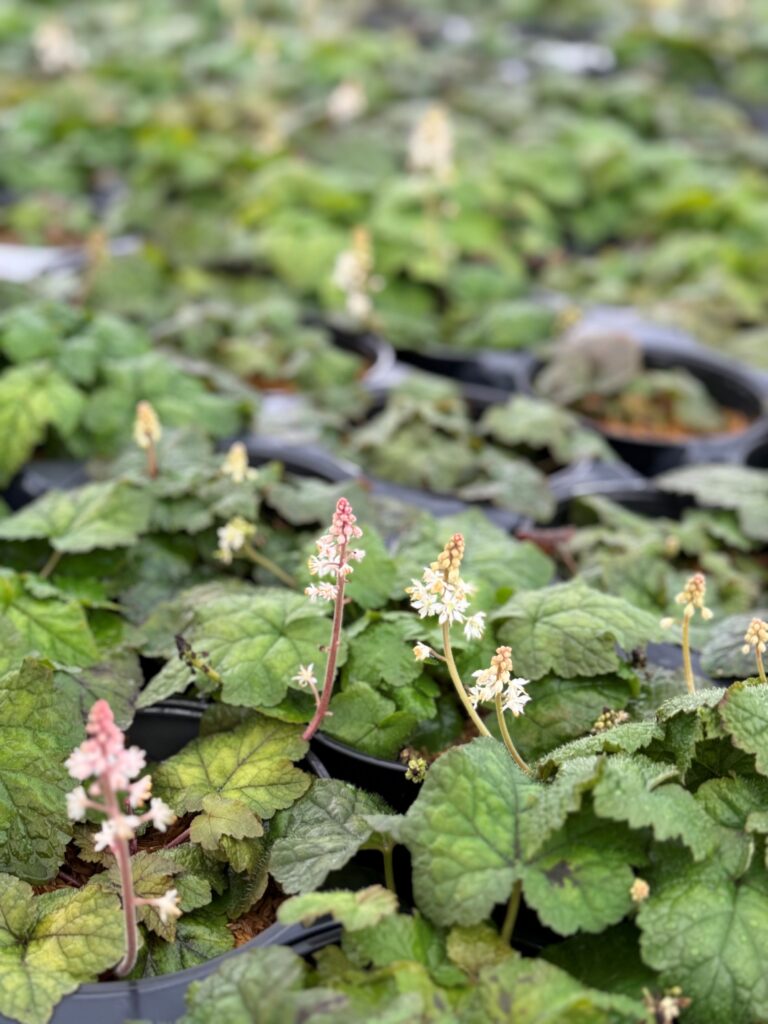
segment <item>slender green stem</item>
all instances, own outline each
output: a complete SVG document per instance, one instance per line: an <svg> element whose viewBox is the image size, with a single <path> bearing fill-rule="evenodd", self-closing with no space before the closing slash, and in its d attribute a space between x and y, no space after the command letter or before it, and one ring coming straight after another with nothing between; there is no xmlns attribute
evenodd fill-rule
<svg viewBox="0 0 768 1024"><path fill-rule="evenodd" d="M396 894L396 888L394 872L393 858L394 844L389 841L382 849L384 868L385 885L391 891Z"/></svg>
<svg viewBox="0 0 768 1024"><path fill-rule="evenodd" d="M294 577L293 577L267 556L260 552L249 543L247 541L242 548L245 553L252 562L260 566L269 572L288 586L295 589L298 585Z"/></svg>
<svg viewBox="0 0 768 1024"><path fill-rule="evenodd" d="M495 705L497 718L502 738L507 749L520 769L527 773L530 773L530 768L517 750L509 732L505 719L504 712L502 705L502 694L497 694L495 698Z"/></svg>
<svg viewBox="0 0 768 1024"><path fill-rule="evenodd" d="M762 654L758 648L756 648L756 657L759 677L762 683L768 682L766 675Z"/></svg>
<svg viewBox="0 0 768 1024"><path fill-rule="evenodd" d="M54 550L41 570L39 574L41 578L46 579L54 572L60 561L63 556L64 552L58 550Z"/></svg>
<svg viewBox="0 0 768 1024"><path fill-rule="evenodd" d="M453 655L450 640L450 626L447 622L442 627L443 644L446 664L448 668L450 677L458 695L466 711L481 736L491 736L490 732L477 713L468 696L457 669Z"/></svg>
<svg viewBox="0 0 768 1024"><path fill-rule="evenodd" d="M684 613L683 617L682 632L682 649L684 673L686 684L689 694L696 693L695 682L691 658L689 630L691 615Z"/></svg>
<svg viewBox="0 0 768 1024"><path fill-rule="evenodd" d="M501 938L508 946L511 942L512 936L521 900L521 881L516 881L509 899L505 916L500 933Z"/></svg>
<svg viewBox="0 0 768 1024"><path fill-rule="evenodd" d="M159 470L156 445L154 440L150 439L146 450L147 454L147 473L150 479L154 479L158 477Z"/></svg>

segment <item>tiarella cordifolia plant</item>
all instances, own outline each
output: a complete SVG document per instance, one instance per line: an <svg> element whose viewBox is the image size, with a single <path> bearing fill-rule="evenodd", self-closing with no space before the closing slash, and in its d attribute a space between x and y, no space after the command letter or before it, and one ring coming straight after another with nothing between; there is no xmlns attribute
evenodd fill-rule
<svg viewBox="0 0 768 1024"><path fill-rule="evenodd" d="M461 578L461 565L465 548L464 535L457 533L452 536L436 560L424 569L421 580L413 579L410 587L406 588L411 605L421 618L436 617L442 628L443 654L420 641L414 647L414 656L419 662L434 656L445 663L457 695L480 735L491 736L490 732L477 711L478 704L493 700L503 741L520 768L527 771L527 766L517 751L509 733L503 713L509 709L516 717L523 713L524 706L530 698L525 689L528 680L512 677L512 653L509 647L498 647L489 667L472 673L477 682L467 691L458 671L452 649L450 631L454 623L462 624L467 639L481 639L485 628L485 613L481 611L467 617L469 599L475 588Z"/></svg>
<svg viewBox="0 0 768 1024"><path fill-rule="evenodd" d="M114 972L119 978L129 974L135 965L138 949L136 906L151 905L156 907L163 922L180 915L177 889L169 889L161 898L140 898L134 893L131 866L130 844L141 824L150 823L162 833L176 819L173 811L160 799L152 797L152 778L148 775L137 778L146 764L145 753L137 746L126 747L124 735L115 723L113 713L106 700L98 700L91 708L86 727L88 738L73 751L66 763L70 776L82 782L93 780L87 787L79 785L67 795L67 814L73 821L82 821L90 810L105 816L94 842L95 851L108 849L114 854L119 871L125 930L125 954ZM149 811L135 813L149 801Z"/></svg>
<svg viewBox="0 0 768 1024"><path fill-rule="evenodd" d="M695 693L695 679L691 660L690 637L690 622L698 609L704 621L712 618L713 613L704 603L706 595L706 579L703 573L699 572L690 577L683 589L675 598L676 603L683 606L682 627L682 643L683 663L686 685L689 693ZM676 622L675 617L666 617L661 620L662 628L671 628Z"/></svg>
<svg viewBox="0 0 768 1024"><path fill-rule="evenodd" d="M137 404L133 432L134 440L138 447L146 451L148 476L153 479L158 475L157 446L162 436L162 429L159 418L152 405L146 401L141 401Z"/></svg>
<svg viewBox="0 0 768 1024"><path fill-rule="evenodd" d="M322 600L332 602L334 606L330 641L328 649L322 693L318 691L312 665L299 667L298 675L293 678L301 685L310 686L316 699L316 711L302 737L308 741L320 726L328 711L333 688L344 612L346 582L353 570L352 562L361 561L365 555L365 550L351 547L351 542L363 536L350 503L345 497L340 497L337 502L329 530L316 541L317 553L308 559L308 568L312 575L332 577L333 582L322 581L306 588L305 593L312 603Z"/></svg>
<svg viewBox="0 0 768 1024"><path fill-rule="evenodd" d="M748 627L744 637L745 642L742 648L744 655L754 651L760 680L764 683L768 682L763 659L763 655L768 647L768 623L759 618L753 618Z"/></svg>
<svg viewBox="0 0 768 1024"><path fill-rule="evenodd" d="M256 548L254 542L257 536L257 527L242 516L235 516L217 530L218 547L213 556L225 565L231 565L235 555L243 555L254 564L262 567L290 587L296 587L295 579L270 558Z"/></svg>

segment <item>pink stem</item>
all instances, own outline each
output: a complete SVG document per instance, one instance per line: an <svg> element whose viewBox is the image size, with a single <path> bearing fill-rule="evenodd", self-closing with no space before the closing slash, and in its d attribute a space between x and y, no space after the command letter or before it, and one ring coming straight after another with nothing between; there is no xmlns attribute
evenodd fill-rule
<svg viewBox="0 0 768 1024"><path fill-rule="evenodd" d="M116 977L124 977L131 972L136 962L138 951L138 938L136 908L131 867L131 861L128 840L115 838L110 847L116 859L119 869L125 932L125 950L123 958L114 970ZM111 786L108 775L100 775L100 785L109 817L116 817L121 814L117 798Z"/></svg>
<svg viewBox="0 0 768 1024"><path fill-rule="evenodd" d="M191 828L188 827L178 835L166 844L164 845L163 849L169 849L177 846L189 840L191 831Z"/></svg>
<svg viewBox="0 0 768 1024"><path fill-rule="evenodd" d="M344 610L344 593L346 581L346 575L343 571L346 565L346 558L347 540L339 546L339 565L337 593L334 608L331 641L329 650L322 693L315 714L303 734L303 738L306 742L311 739L320 726L327 713L331 698L336 671L336 667Z"/></svg>

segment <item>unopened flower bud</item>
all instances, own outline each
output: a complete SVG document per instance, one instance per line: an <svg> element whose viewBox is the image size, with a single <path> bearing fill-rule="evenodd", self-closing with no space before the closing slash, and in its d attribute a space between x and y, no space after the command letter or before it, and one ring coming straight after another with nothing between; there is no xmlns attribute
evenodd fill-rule
<svg viewBox="0 0 768 1024"><path fill-rule="evenodd" d="M138 447L145 450L160 441L162 434L162 428L158 417L152 405L146 401L141 401L137 404L133 432L134 440Z"/></svg>

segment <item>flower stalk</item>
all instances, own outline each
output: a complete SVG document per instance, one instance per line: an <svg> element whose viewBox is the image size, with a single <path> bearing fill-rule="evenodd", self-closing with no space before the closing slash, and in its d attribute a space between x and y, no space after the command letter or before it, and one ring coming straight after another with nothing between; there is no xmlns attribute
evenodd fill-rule
<svg viewBox="0 0 768 1024"><path fill-rule="evenodd" d="M145 752L135 746L126 748L124 733L117 727L109 703L100 699L91 708L86 728L88 738L73 751L66 763L69 775L82 782L93 779L87 790L81 784L67 795L67 812L70 819L82 822L89 810L105 815L100 829L95 835L94 848L97 852L108 848L115 858L118 867L125 934L124 955L114 971L117 977L126 977L134 968L138 951L137 906L151 905L156 907L163 922L180 916L177 889L169 889L163 896L155 898L140 898L134 892L131 865L131 844L140 825L151 822L162 833L176 819L173 811L159 798L151 798L149 810L142 813L134 813L150 800L152 787L151 775L135 779L146 765Z"/></svg>
<svg viewBox="0 0 768 1024"><path fill-rule="evenodd" d="M478 704L494 700L501 735L506 748L522 771L528 772L529 768L515 747L504 717L504 712L509 709L517 718L530 698L526 691L527 679L511 679L512 663L510 647L498 647L489 668L472 673L477 682L467 690L460 676L452 650L450 630L454 623L462 623L466 639L482 639L485 627L485 612L466 616L473 587L464 581L460 574L465 545L463 536L457 532L448 542L436 560L425 568L421 580L413 579L410 587L406 588L412 606L422 618L436 616L442 628L443 652L442 656L420 640L412 650L418 662L434 657L444 661L458 698L480 736L492 736L477 710Z"/></svg>
<svg viewBox="0 0 768 1024"><path fill-rule="evenodd" d="M695 680L692 663L690 643L690 624L697 610L705 621L711 619L713 615L712 611L705 606L706 588L706 579L703 573L697 573L689 578L683 589L675 598L675 602L683 607L681 638L684 676L688 693L692 695L696 693ZM676 622L675 617L666 617L661 620L661 628L671 628Z"/></svg>
<svg viewBox="0 0 768 1024"><path fill-rule="evenodd" d="M743 654L749 654L751 650L754 650L759 677L762 684L767 682L763 655L768 647L768 623L758 618L753 618L748 627L744 637L745 642L742 648Z"/></svg>
<svg viewBox="0 0 768 1024"><path fill-rule="evenodd" d="M152 405L147 401L140 401L137 405L133 432L134 440L138 447L146 452L147 475L151 479L155 479L159 471L157 452L157 445L162 436L162 428L158 417Z"/></svg>
<svg viewBox="0 0 768 1024"><path fill-rule="evenodd" d="M362 537L362 530L356 524L356 517L348 500L342 496L338 500L328 532L316 541L317 554L310 557L308 565L311 574L321 577L327 575L335 578L335 583L322 582L305 587L305 593L313 603L319 600L332 601L334 606L330 641L327 652L327 657L322 690L318 700L316 691L316 709L313 717L303 734L303 740L310 740L328 713L334 683L344 614L346 581L353 570L352 561L361 561L365 554L363 550L350 547L350 541ZM310 679L296 681L309 685ZM310 676L312 666L308 666Z"/></svg>

